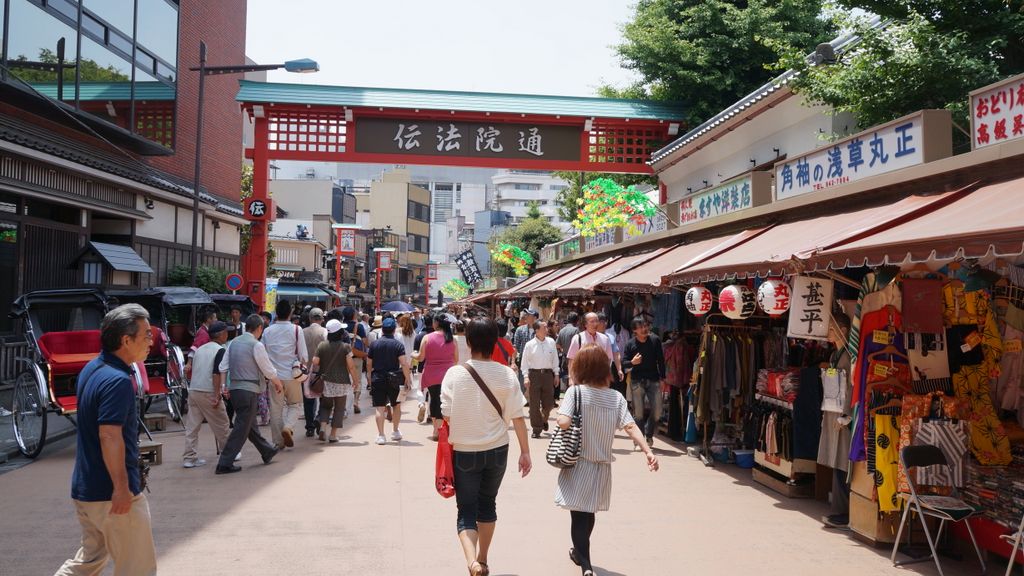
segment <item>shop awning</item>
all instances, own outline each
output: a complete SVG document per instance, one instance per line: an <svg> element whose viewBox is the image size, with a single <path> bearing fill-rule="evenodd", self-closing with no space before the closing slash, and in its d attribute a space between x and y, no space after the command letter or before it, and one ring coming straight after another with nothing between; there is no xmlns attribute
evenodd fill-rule
<svg viewBox="0 0 1024 576"><path fill-rule="evenodd" d="M668 290L667 277L685 267L693 265L715 256L764 232L767 228L759 228L741 232L730 236L713 238L687 244L677 245L655 256L630 270L610 278L599 285L603 291L620 292L654 293Z"/></svg>
<svg viewBox="0 0 1024 576"><path fill-rule="evenodd" d="M279 284L277 290L278 297L291 298L303 298L317 300L326 300L330 295L324 290L316 286L308 285L293 285Z"/></svg>
<svg viewBox="0 0 1024 576"><path fill-rule="evenodd" d="M595 262L587 263L583 264L571 272L550 280L531 288L530 292L530 296L549 297L555 295L559 288L580 279L597 270L601 269L619 258L618 256L614 256Z"/></svg>
<svg viewBox="0 0 1024 576"><path fill-rule="evenodd" d="M553 270L542 275L536 275L502 293L499 297L506 298L517 298L530 296L534 288L545 284L550 281L554 280L571 273L579 268L583 264L576 264Z"/></svg>
<svg viewBox="0 0 1024 576"><path fill-rule="evenodd" d="M657 257L672 248L666 247L630 256L624 256L613 262L557 287L556 291L559 297L574 296L582 296L592 294L597 286L609 279L626 272L652 259Z"/></svg>
<svg viewBox="0 0 1024 576"><path fill-rule="evenodd" d="M801 260L811 257L820 247L841 246L894 227L949 204L969 192L969 188L930 196L911 196L892 204L776 225L759 235L755 241L740 244L719 255L699 263L684 266L668 280L672 286L733 278L764 277L786 274L794 258Z"/></svg>
<svg viewBox="0 0 1024 576"><path fill-rule="evenodd" d="M1024 178L986 186L961 196L939 209L857 240L832 247L826 247L813 257L815 266L837 268L896 264L908 261L918 263L933 260L950 260L958 258L981 258L986 256L1002 258L1018 257L1024 254L1024 203L1020 200L1024 191Z"/></svg>

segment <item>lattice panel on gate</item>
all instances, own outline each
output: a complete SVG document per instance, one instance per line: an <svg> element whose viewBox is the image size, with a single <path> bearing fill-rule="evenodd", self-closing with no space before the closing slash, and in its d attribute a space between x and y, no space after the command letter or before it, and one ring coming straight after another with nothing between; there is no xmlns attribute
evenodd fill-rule
<svg viewBox="0 0 1024 576"><path fill-rule="evenodd" d="M658 149L666 140L666 129L660 126L633 126L625 122L610 123L595 121L589 135L588 158L590 163L607 164L643 164L650 159L652 151Z"/></svg>
<svg viewBox="0 0 1024 576"><path fill-rule="evenodd" d="M345 153L347 129L343 110L331 111L287 111L267 110L268 118L268 147L270 151L329 153Z"/></svg>

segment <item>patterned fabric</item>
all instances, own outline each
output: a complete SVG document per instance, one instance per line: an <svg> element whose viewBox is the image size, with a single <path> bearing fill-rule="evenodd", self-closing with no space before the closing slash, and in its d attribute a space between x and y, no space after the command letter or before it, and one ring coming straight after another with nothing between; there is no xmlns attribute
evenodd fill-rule
<svg viewBox="0 0 1024 576"><path fill-rule="evenodd" d="M933 466L916 468L917 483L934 486L955 486L961 489L965 484L964 462L967 450L968 438L966 421L941 420L919 422L913 441L913 445L930 445L940 447L952 471L952 479L946 467L942 466Z"/></svg>
<svg viewBox="0 0 1024 576"><path fill-rule="evenodd" d="M900 415L900 431L899 450L912 445L914 438L914 427L921 419L929 416L932 400L932 395L918 395L908 394L903 397L902 408ZM907 471L900 462L898 472L898 488L900 492L909 493L910 489L907 477Z"/></svg>
<svg viewBox="0 0 1024 576"><path fill-rule="evenodd" d="M861 340L860 336L861 320L866 313L863 309L864 300L866 296L883 288L895 277L895 273L892 269L882 268L875 272L870 272L864 276L858 296L855 312L851 320L851 328L848 334L847 348L851 356L851 364L857 365L858 353Z"/></svg>
<svg viewBox="0 0 1024 576"><path fill-rule="evenodd" d="M990 378L998 376L998 366L1003 348L1002 340L990 307L989 294L984 291L965 292L963 283L951 282L943 288L944 312L947 325L954 326L968 325L976 326L981 339L983 362L975 365L962 365L952 376L956 396L969 403L971 412L970 421L971 449L976 459L984 465L1008 465L1011 460L1009 439L994 408L990 391ZM949 342L950 346L955 346L956 342Z"/></svg>
<svg viewBox="0 0 1024 576"><path fill-rule="evenodd" d="M865 398L868 381L867 376L870 370L865 366L872 354L885 349L890 344L874 342L874 330L885 331L892 335L893 344L899 353L904 353L903 339L899 333L902 325L902 317L899 311L891 307L886 308L868 313L862 320L864 334L857 357L859 361L853 367L853 390L852 401L854 405L856 417L850 453L850 461L865 461L867 454L867 421L868 421ZM901 370L897 368L896 373L909 377L909 370ZM898 364L894 362L893 366L906 366L906 364Z"/></svg>
<svg viewBox="0 0 1024 576"><path fill-rule="evenodd" d="M876 434L876 453L875 482L878 496L879 510L883 512L891 512L900 510L897 484L899 453L899 425L898 417L884 414L875 414L874 419Z"/></svg>

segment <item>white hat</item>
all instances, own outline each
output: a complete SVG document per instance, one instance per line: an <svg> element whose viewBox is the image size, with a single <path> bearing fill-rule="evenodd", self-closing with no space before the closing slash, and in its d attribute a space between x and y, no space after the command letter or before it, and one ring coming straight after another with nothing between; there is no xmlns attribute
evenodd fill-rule
<svg viewBox="0 0 1024 576"><path fill-rule="evenodd" d="M343 325L338 319L332 319L326 323L326 330L330 333L335 333L343 329Z"/></svg>

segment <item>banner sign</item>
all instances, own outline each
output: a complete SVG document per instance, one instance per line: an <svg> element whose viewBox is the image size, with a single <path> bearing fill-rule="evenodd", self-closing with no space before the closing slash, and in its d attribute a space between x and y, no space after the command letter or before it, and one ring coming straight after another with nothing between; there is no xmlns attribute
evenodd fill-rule
<svg viewBox="0 0 1024 576"><path fill-rule="evenodd" d="M679 201L679 222L681 226L732 213L769 203L771 199L771 174L764 172L753 172L725 182L710 190L692 195Z"/></svg>
<svg viewBox="0 0 1024 576"><path fill-rule="evenodd" d="M794 276L787 337L820 340L827 340L833 300L833 280L806 276Z"/></svg>
<svg viewBox="0 0 1024 576"><path fill-rule="evenodd" d="M472 250L465 250L454 259L461 272L465 281L472 285L474 285L482 281L482 275L477 264Z"/></svg>
<svg viewBox="0 0 1024 576"><path fill-rule="evenodd" d="M977 90L970 93L970 104L972 128L972 148L977 149L1024 136L1024 74L1022 74Z"/></svg>
<svg viewBox="0 0 1024 576"><path fill-rule="evenodd" d="M361 118L355 122L355 153L518 159L580 161L581 155L582 126L552 126L487 122L437 121L418 119L397 119Z"/></svg>
<svg viewBox="0 0 1024 576"><path fill-rule="evenodd" d="M638 226L636 230L632 231L626 228L623 229L624 236L624 240L628 240L634 238L666 230L668 227L668 219L665 213L658 211L650 218L645 218L643 224Z"/></svg>
<svg viewBox="0 0 1024 576"><path fill-rule="evenodd" d="M279 280L276 278L266 278L265 283L264 306L264 310L273 314L276 310Z"/></svg>
<svg viewBox="0 0 1024 576"><path fill-rule="evenodd" d="M352 228L336 228L336 254L340 256L355 256L357 252L356 249L356 229Z"/></svg>
<svg viewBox="0 0 1024 576"><path fill-rule="evenodd" d="M950 127L951 118L948 111L929 110L916 113L847 138L804 155L788 159L775 165L775 199L781 200L918 165L951 155L951 131L944 137L925 123L945 119L945 127Z"/></svg>
<svg viewBox="0 0 1024 576"><path fill-rule="evenodd" d="M377 252L378 260L378 270L385 271L390 271L392 268L392 253L387 251Z"/></svg>
<svg viewBox="0 0 1024 576"><path fill-rule="evenodd" d="M613 244L616 242L617 232L618 229L610 229L592 236L584 238L584 250L588 251L603 246Z"/></svg>

